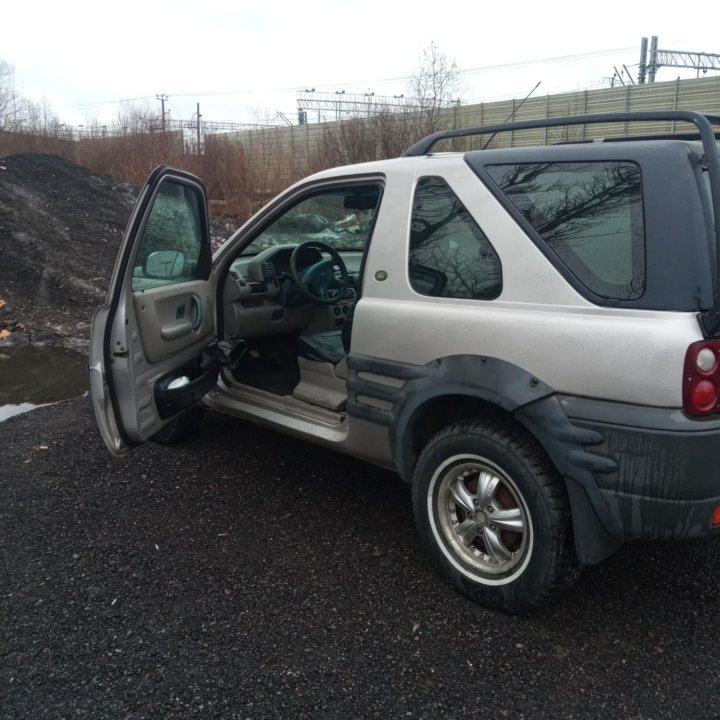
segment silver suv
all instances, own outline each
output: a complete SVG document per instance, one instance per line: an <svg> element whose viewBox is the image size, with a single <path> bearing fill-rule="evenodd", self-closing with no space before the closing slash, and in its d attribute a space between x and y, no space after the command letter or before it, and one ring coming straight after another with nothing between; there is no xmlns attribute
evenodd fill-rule
<svg viewBox="0 0 720 720"><path fill-rule="evenodd" d="M438 133L416 144L401 158L323 171L291 186L246 223L212 256L209 238L206 194L200 179L176 169L160 166L150 177L133 212L105 304L93 322L90 362L92 395L98 425L109 450L117 455L149 439L171 441L195 430L200 407L228 413L395 470L412 486L418 530L436 567L454 587L483 604L515 613L542 605L571 581L578 567L604 560L627 539L696 537L720 528L720 328L719 269L720 166L715 131L720 118L686 111L565 118ZM441 139L463 144L499 132L639 121L691 124L692 134L444 153L430 152Z"/></svg>

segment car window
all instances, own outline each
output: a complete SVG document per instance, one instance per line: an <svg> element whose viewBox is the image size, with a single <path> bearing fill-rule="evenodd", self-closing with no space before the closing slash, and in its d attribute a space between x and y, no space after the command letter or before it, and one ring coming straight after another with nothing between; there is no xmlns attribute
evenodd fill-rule
<svg viewBox="0 0 720 720"><path fill-rule="evenodd" d="M485 170L548 246L583 285L600 296L625 300L641 297L645 287L645 246L640 169L634 162L537 163L486 166Z"/></svg>
<svg viewBox="0 0 720 720"><path fill-rule="evenodd" d="M310 240L320 241L338 250L363 250L369 240L380 197L380 187L376 185L356 186L347 188L327 190L305 197L280 215L267 227L243 250L242 255L253 255L273 246L289 244L295 245Z"/></svg>
<svg viewBox="0 0 720 720"><path fill-rule="evenodd" d="M441 297L484 299L495 299L502 291L502 276L500 260L491 244L481 229L447 183L440 177L423 177L417 182L412 211L409 262L409 278L412 288L420 294Z"/></svg>
<svg viewBox="0 0 720 720"><path fill-rule="evenodd" d="M184 184L168 179L161 184L154 199L150 213L144 228L135 261L131 289L135 291L165 286L197 279L199 262L203 241L203 223L201 198L198 191Z"/></svg>

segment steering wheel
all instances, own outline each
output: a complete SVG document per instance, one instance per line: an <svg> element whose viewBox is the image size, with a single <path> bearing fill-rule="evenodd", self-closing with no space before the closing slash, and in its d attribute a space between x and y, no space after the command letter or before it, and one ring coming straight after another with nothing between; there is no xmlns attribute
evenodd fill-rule
<svg viewBox="0 0 720 720"><path fill-rule="evenodd" d="M322 242L311 240L299 244L293 251L289 263L290 273L301 294L308 299L317 304L334 304L344 297L348 287L349 277L346 265L340 255L330 246ZM313 249L331 256L329 260L323 259L305 268L298 270L298 261L300 257L308 249ZM329 290L337 291L330 296ZM336 277L339 271L340 278Z"/></svg>

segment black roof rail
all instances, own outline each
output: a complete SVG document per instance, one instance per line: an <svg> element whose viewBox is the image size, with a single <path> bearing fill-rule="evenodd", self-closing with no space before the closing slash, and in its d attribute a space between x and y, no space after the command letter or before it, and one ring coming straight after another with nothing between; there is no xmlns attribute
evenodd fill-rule
<svg viewBox="0 0 720 720"><path fill-rule="evenodd" d="M720 334L720 161L718 144L712 125L720 125L720 115L689 111L676 111L667 111L615 113L528 120L480 127L442 131L428 136L416 143L404 153L403 157L423 156L429 154L434 145L444 139L494 134L502 132L576 125L591 125L612 123L679 121L690 123L697 128L702 143L710 181L710 187L714 218L715 243L714 274L714 302L712 308L702 312L699 317L705 336L716 336ZM638 139L644 136L628 137L628 141Z"/></svg>
<svg viewBox="0 0 720 720"><path fill-rule="evenodd" d="M429 154L433 146L442 140L453 138L466 137L521 130L596 124L640 122L683 121L696 125L703 141L706 134L713 138L712 124L720 125L720 115L715 115L689 111L651 111L643 112L613 113L528 120L478 127L441 131L427 136L416 143L403 153L403 157L418 156ZM639 139L643 136L636 136L628 139ZM705 132L701 126L705 126Z"/></svg>
<svg viewBox="0 0 720 720"><path fill-rule="evenodd" d="M701 140L701 136L699 132L687 132L685 133L667 133L647 135L631 136L607 137L592 139L570 140L554 142L553 145L571 145L601 143L617 143L635 141L669 140L692 141L697 141ZM714 131L716 139L720 140L720 128Z"/></svg>

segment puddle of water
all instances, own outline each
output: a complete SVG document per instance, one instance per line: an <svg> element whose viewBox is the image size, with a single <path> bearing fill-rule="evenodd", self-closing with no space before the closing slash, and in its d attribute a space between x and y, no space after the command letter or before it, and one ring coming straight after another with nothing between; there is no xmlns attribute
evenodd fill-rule
<svg viewBox="0 0 720 720"><path fill-rule="evenodd" d="M30 403L22 403L18 404L12 404L0 405L0 422L1 422L13 416L41 407L41 405L37 405Z"/></svg>
<svg viewBox="0 0 720 720"><path fill-rule="evenodd" d="M89 387L86 371L87 359L85 355L65 348L45 347L24 345L16 347L0 349L0 422L11 416L34 408L38 406L66 399L83 394Z"/></svg>

